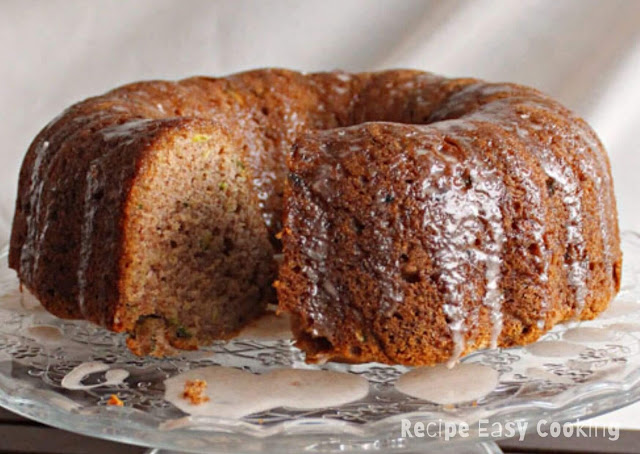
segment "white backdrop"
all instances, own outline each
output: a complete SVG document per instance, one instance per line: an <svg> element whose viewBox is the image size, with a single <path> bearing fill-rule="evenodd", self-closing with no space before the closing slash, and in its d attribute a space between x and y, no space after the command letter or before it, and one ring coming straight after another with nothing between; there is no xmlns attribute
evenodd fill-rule
<svg viewBox="0 0 640 454"><path fill-rule="evenodd" d="M473 76L495 81L512 81L534 86L552 95L587 119L599 134L611 156L622 229L640 229L640 212L635 201L640 163L640 1L608 0L523 1L493 0L426 1L412 0L231 1L171 0L136 1L78 0L58 1L1 0L0 5L0 97L0 244L7 239L21 159L33 137L47 122L71 103L134 80L154 78L181 78L197 74L218 75L259 67L277 66L310 71L335 69L360 70L408 67L454 76ZM612 422L640 429L640 405L599 419L600 423Z"/></svg>

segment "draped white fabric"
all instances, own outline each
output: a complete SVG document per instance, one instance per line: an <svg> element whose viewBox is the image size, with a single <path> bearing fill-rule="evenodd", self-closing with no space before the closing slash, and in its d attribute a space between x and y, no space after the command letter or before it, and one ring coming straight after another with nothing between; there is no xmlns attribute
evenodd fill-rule
<svg viewBox="0 0 640 454"><path fill-rule="evenodd" d="M0 139L0 243L7 239L21 159L32 138L47 122L71 103L130 81L153 78L180 78L196 74L220 75L251 68L277 66L309 71L334 69L369 70L396 67L410 67L453 76L473 76L495 81L512 81L534 86L561 100L589 121L610 151L622 228L640 230L640 213L636 199L640 155L640 1L608 0L523 1L491 0L426 1L416 0L227 1L181 0L114 1L100 0L52 1L4 0L0 5ZM639 417L615 417L606 419L640 427Z"/></svg>

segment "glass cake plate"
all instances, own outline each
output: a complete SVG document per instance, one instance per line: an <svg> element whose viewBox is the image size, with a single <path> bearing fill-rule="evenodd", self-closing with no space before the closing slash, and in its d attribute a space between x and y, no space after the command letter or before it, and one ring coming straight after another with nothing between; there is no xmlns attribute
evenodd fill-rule
<svg viewBox="0 0 640 454"><path fill-rule="evenodd" d="M494 369L500 375L493 390L479 399L451 404L438 404L399 393L393 383L410 368L377 364L353 365L340 364L308 365L290 340L260 340L248 338L218 343L201 351L161 360L132 356L124 345L124 337L81 321L59 320L46 313L28 293L20 293L16 274L6 266L6 247L1 255L0 282L0 405L23 416L69 431L155 448L148 452L232 452L237 453L272 452L430 452L496 453L500 451L490 438L481 438L478 420L500 423L528 420L530 429L535 429L537 420L562 421L583 420L640 400L640 236L629 231L623 235L624 266L622 290L611 307L596 320L558 326L536 343L537 347L485 350L464 357L461 363L473 363ZM356 374L370 382L368 396L340 406L310 410L274 408L237 419L187 415L164 399L164 380L191 369L217 365L232 367L259 374L281 368L323 369ZM466 423L470 428L468 436L446 440L444 429L423 438L402 437L401 419L412 421ZM88 376L81 384L96 386L89 389L71 389L62 382L75 367L87 362L101 362L106 369L125 369L129 374L123 381L110 379L103 370ZM125 406L106 405L112 393L120 397Z"/></svg>

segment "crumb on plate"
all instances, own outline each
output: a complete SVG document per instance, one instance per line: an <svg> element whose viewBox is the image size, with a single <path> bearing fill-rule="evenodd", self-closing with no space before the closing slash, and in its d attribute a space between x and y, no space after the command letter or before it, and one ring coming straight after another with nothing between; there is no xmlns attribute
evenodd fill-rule
<svg viewBox="0 0 640 454"><path fill-rule="evenodd" d="M120 406L120 407L124 406L124 404L122 400L116 395L115 394L111 394L111 395L108 401L107 400L107 405L112 406Z"/></svg>
<svg viewBox="0 0 640 454"><path fill-rule="evenodd" d="M188 380L185 382L184 389L182 396L184 399L189 400L191 404L196 405L206 402L210 400L204 393L207 386L207 382L205 380L197 379L195 380Z"/></svg>

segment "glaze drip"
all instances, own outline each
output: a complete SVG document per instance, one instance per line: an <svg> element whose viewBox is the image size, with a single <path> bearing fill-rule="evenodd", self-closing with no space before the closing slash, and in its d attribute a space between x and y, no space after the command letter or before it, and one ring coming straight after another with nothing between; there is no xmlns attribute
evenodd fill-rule
<svg viewBox="0 0 640 454"><path fill-rule="evenodd" d="M330 302L335 296L326 290L333 285L325 282L326 262L329 247L328 224L326 214L320 206L314 202L309 189L305 188L310 203L307 208L308 220L312 225L312 229L314 232L314 237L303 237L302 250L306 257L301 269L302 273L306 275L310 284L309 293L311 310L313 314L314 325L311 333L315 336L322 336L318 328L323 326L324 318L322 308L328 298Z"/></svg>
<svg viewBox="0 0 640 454"><path fill-rule="evenodd" d="M582 215L582 190L577 177L569 164L561 159L552 149L553 143L544 143L535 135L550 128L548 137L555 137L554 125L543 125L530 121L530 113L517 113L517 109L506 109L511 100L500 99L484 105L480 110L466 116L471 119L487 120L487 115L501 120L501 127L512 134L525 144L531 156L535 158L553 185L554 191L562 192L562 201L567 211L568 220L566 228L567 251L564 265L569 283L573 289L575 302L575 313L578 317L584 308L588 290L587 282L589 271L589 260L586 254ZM548 273L551 254L546 248L543 229L539 229L535 236L540 238L533 243L543 248L540 253L542 268L540 279L541 286L544 290L545 297L540 309L538 328L543 328L550 305L548 293ZM529 101L518 104L538 111L547 109L542 102Z"/></svg>
<svg viewBox="0 0 640 454"><path fill-rule="evenodd" d="M35 278L39 262L41 246L49 226L47 216L41 232L37 232L39 224L44 186L45 186L47 169L44 165L45 159L51 159L52 150L50 146L52 141L45 139L36 139L35 146L35 156L30 175L29 200L29 208L26 217L26 236L20 250L19 262L20 266L20 273L24 282L29 282ZM58 122L70 110L67 109L50 121L41 133L42 135L51 131ZM50 133L47 138L54 139Z"/></svg>
<svg viewBox="0 0 640 454"><path fill-rule="evenodd" d="M153 120L154 119L135 119L122 124L114 125L101 130L101 134L106 141L110 141L118 139L129 139L129 143L133 143L134 134L145 131Z"/></svg>
<svg viewBox="0 0 640 454"><path fill-rule="evenodd" d="M543 163L543 167L547 175L559 183L560 189L564 194L563 201L569 214L567 229L567 250L572 259L565 266L567 270L569 283L574 288L576 303L576 313L581 314L588 291L586 283L588 272L588 261L586 254L584 238L582 234L582 208L579 185L575 176L569 167L562 165L552 156L547 156Z"/></svg>
<svg viewBox="0 0 640 454"><path fill-rule="evenodd" d="M433 173L425 183L429 202L425 204L424 228L435 232L432 238L434 254L440 269L440 280L444 283L446 303L443 308L447 317L454 345L449 362L450 367L456 363L465 350L468 325L472 326L478 323L478 306L465 307L463 301L473 299L472 295L484 292L482 303L489 310L492 327L489 345L496 348L503 322L502 305L504 298L500 288L502 258L502 251L505 241L501 205L505 192L504 184L498 173L474 154L467 134L473 135L474 130L472 125L461 126L457 120L439 123L435 128L458 143L458 149L468 155L460 161L443 148L439 150L442 161L442 176L433 180ZM485 274L485 284L483 289L477 289L467 277L469 269L483 269Z"/></svg>
<svg viewBox="0 0 640 454"><path fill-rule="evenodd" d="M599 226L602 237L603 256L604 268L607 275L612 275L614 258L611 243L615 234L612 227L616 224L615 218L610 217L612 211L610 207L616 206L612 191L607 190L612 184L608 163L603 155L593 151L601 148L601 144L583 120L575 118L573 127L578 136L571 139L576 151L581 157L578 161L582 172L589 176L594 185L599 221ZM608 279L610 291L614 291L613 281Z"/></svg>
<svg viewBox="0 0 640 454"><path fill-rule="evenodd" d="M24 281L30 281L34 275L34 262L38 254L37 247L35 243L37 235L37 223L39 218L42 194L44 183L41 174L41 169L44 158L49 146L49 141L43 140L35 147L35 157L33 166L31 170L31 183L29 191L29 204L30 210L26 218L27 224L27 230L26 237L21 249L20 262L20 270L24 277Z"/></svg>
<svg viewBox="0 0 640 454"><path fill-rule="evenodd" d="M567 211L568 217L566 228L567 234L566 238L567 242L564 265L569 283L574 290L575 304L574 313L577 317L583 312L588 291L587 281L589 274L589 258L586 251L586 243L583 234L584 229L582 216L583 210L582 202L583 192L578 178L568 162L563 160L551 149L553 143L542 143L538 140L526 140L530 148L538 151L540 164L547 175L554 183L554 188L562 193L562 200ZM523 104L543 111L548 108L539 102L529 101ZM541 130L549 130L550 133L554 133L554 125L541 125ZM512 120L511 125L515 128L518 124L518 120Z"/></svg>
<svg viewBox="0 0 640 454"><path fill-rule="evenodd" d="M100 179L101 172L98 163L91 163L86 175L83 215L83 222L81 228L81 235L79 259L79 263L77 272L78 292L78 305L80 312L84 317L88 316L86 309L86 294L88 282L87 279L87 273L91 258L93 236L95 216L97 209L93 201L94 196L101 186Z"/></svg>

